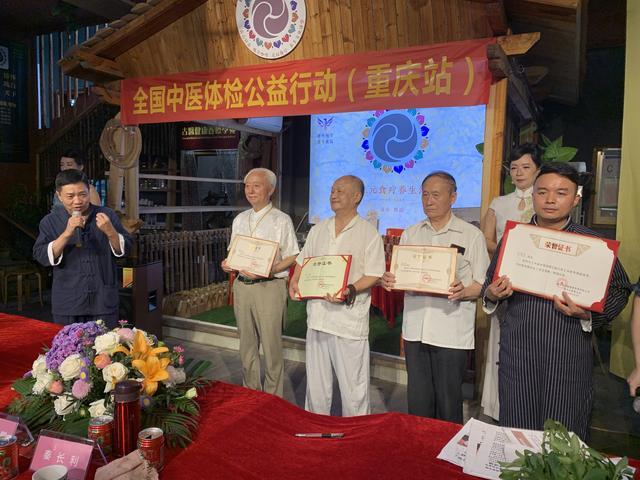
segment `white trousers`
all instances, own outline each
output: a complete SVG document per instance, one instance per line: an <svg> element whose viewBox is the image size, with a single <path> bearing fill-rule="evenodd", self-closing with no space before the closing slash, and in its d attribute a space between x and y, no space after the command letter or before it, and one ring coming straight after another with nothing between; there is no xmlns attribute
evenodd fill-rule
<svg viewBox="0 0 640 480"><path fill-rule="evenodd" d="M491 317L491 322L486 361L481 405L483 409L484 414L491 417L496 420L499 420L498 372L499 350L500 328L499 314L496 311Z"/></svg>
<svg viewBox="0 0 640 480"><path fill-rule="evenodd" d="M306 359L307 385L305 409L314 413L329 415L331 410L333 379L333 371L335 371L340 391L342 403L342 415L346 417L351 416L370 414L369 389L369 339L355 340L340 337L308 328L306 338Z"/></svg>

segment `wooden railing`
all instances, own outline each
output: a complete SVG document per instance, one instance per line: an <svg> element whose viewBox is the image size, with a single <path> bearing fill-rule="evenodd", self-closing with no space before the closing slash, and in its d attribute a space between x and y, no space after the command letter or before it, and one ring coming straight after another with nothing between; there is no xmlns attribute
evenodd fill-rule
<svg viewBox="0 0 640 480"><path fill-rule="evenodd" d="M135 250L138 263L142 264L157 261L163 261L164 283L164 290L165 294L202 287L226 280L228 275L220 268L221 261L226 258L231 232L230 228L198 231L170 232L147 234L137 237Z"/></svg>

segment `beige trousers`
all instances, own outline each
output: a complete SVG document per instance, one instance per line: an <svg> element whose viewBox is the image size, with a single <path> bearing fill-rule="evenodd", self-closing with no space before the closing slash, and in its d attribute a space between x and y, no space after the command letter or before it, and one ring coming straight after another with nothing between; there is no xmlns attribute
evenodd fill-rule
<svg viewBox="0 0 640 480"><path fill-rule="evenodd" d="M286 279L276 279L269 281L248 285L236 280L233 285L234 301L234 312L237 324L240 341L239 351L243 370L243 385L251 389L262 390L259 349L262 344L264 356L264 366L265 372L264 391L282 397L284 369L282 347L282 334L286 317L287 290Z"/></svg>

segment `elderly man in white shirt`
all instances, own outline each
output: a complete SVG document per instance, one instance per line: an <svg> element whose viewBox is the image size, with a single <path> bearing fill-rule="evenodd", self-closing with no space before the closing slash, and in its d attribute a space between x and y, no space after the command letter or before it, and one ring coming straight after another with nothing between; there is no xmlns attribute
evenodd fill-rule
<svg viewBox="0 0 640 480"><path fill-rule="evenodd" d="M451 208L456 200L456 180L447 172L437 171L428 175L422 183L422 205L427 218L404 231L399 244L453 247L458 249L455 280L452 284L449 296L443 296L406 292L404 297L403 334L408 381L407 389L408 413L416 415L463 423L463 409L462 386L468 351L474 348L474 335L476 304L489 262L484 235L479 229L453 215ZM386 271L381 282L387 291L393 288L396 276Z"/></svg>
<svg viewBox="0 0 640 480"><path fill-rule="evenodd" d="M385 261L382 240L375 227L358 215L357 207L364 195L364 184L359 178L349 175L336 179L331 191L330 200L335 216L321 222L313 227L297 260L295 272L290 284L289 292L292 299L299 299L298 281L302 264L305 258L322 255L351 255L352 259L345 294L354 301L351 305L346 304L339 292L321 299L307 300L306 368L307 372L307 388L305 408L313 413L330 414L331 409L333 377L332 367L336 374L341 395L343 416L363 415L370 413L369 393L369 329L370 289L384 273Z"/></svg>
<svg viewBox="0 0 640 480"><path fill-rule="evenodd" d="M270 200L277 183L276 175L270 170L263 168L255 168L248 172L244 179L245 187L245 195L252 208L241 213L233 220L231 241L238 234L273 241L279 243L279 250L268 278L262 278L245 271L240 271L233 285L234 309L240 340L239 349L243 372L243 386L257 390L262 390L259 348L261 343L264 352L265 370L264 391L283 397L284 364L282 350L282 331L286 320L287 286L288 271L299 251L292 220L289 216L273 206ZM222 263L222 268L227 272L234 272L226 265L226 258Z"/></svg>

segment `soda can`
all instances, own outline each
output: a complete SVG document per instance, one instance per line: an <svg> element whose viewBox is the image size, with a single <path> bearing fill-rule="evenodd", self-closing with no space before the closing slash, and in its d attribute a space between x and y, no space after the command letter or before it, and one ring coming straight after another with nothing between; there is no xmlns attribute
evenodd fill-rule
<svg viewBox="0 0 640 480"><path fill-rule="evenodd" d="M163 432L160 428L150 427L139 432L137 445L145 459L159 472L162 470L164 461L164 437Z"/></svg>
<svg viewBox="0 0 640 480"><path fill-rule="evenodd" d="M113 436L114 420L112 416L108 415L102 415L93 418L90 420L88 428L88 438L94 441L101 448L103 453L106 457L110 457L113 452Z"/></svg>
<svg viewBox="0 0 640 480"><path fill-rule="evenodd" d="M0 438L0 480L10 480L16 478L19 472L18 455L18 444L16 436L2 435Z"/></svg>

